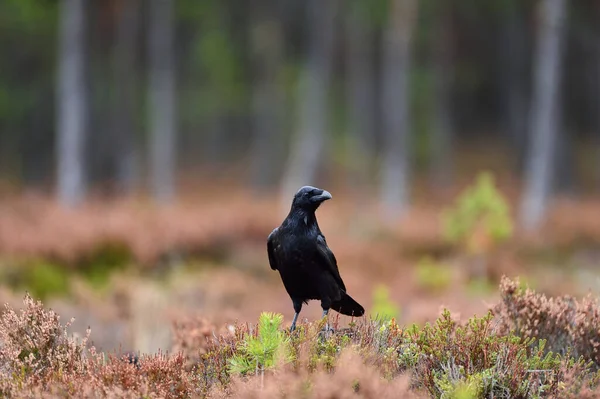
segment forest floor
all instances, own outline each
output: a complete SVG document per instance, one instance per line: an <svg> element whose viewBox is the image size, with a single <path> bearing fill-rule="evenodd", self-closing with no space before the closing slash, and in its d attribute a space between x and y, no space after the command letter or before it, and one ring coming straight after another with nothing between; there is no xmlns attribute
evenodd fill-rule
<svg viewBox="0 0 600 399"><path fill-rule="evenodd" d="M189 194L172 206L159 207L144 199L136 198L115 201L93 200L74 210L64 210L45 197L18 195L0 200L0 302L21 309L25 289L65 318L76 318L70 330L83 337L88 326L92 329L91 341L100 350L151 353L181 349L181 330L186 329L200 334L226 332L235 324L256 323L262 311L283 314L283 326L289 326L293 313L290 301L276 272L271 271L267 261L265 240L270 231L280 223L286 212L280 201L241 190L215 187L202 195ZM367 199L332 189L334 198L318 210L319 223L337 257L341 273L349 292L374 317L377 310L392 307L396 322L400 327L435 321L446 307L454 318L465 320L474 315L482 316L501 299L498 287L502 275L517 277L531 287L550 296L600 294L600 279L597 273L600 256L600 200L573 201L566 199L555 201L545 226L534 234L525 234L517 229L510 239L475 259L458 246L450 243L443 237L440 216L459 190L450 190L428 202L417 200L415 206L401 218L392 222L381 217L381 211ZM301 316L305 321L317 321L322 313L319 304L313 301L303 309ZM355 321L348 317L332 315L336 326L343 329ZM513 209L515 195L506 190Z"/></svg>

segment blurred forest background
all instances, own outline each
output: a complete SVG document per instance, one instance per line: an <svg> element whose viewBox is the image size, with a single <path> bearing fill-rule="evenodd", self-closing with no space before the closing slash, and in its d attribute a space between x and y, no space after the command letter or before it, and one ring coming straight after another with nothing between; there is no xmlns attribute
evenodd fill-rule
<svg viewBox="0 0 600 399"><path fill-rule="evenodd" d="M0 297L13 299L27 289L45 298L58 292L62 304L93 325L112 325L103 332L107 348L123 342L137 349L154 350L167 342L162 318L138 319L163 309L192 309L217 323L235 318L254 320L261 309L293 314L277 276L268 270L264 245L269 230L279 224L295 191L305 183L327 188L335 197L318 212L347 284L368 306L389 296L401 306L405 322L435 315L441 300L470 311L473 300L458 282L469 266L495 281L501 272L526 270L531 265L558 265L555 278L544 268L545 287L586 290L600 285L582 269L599 264L600 235L600 3L593 0L84 0L1 0L0 5L0 264L7 289ZM439 215L481 170L491 170L500 192L485 177L479 180L484 204L505 219L482 233L477 224L459 246L440 228ZM92 291L73 280L80 277L98 289ZM563 273L579 271L572 286ZM474 292L489 294L476 279ZM141 275L162 280L141 284ZM407 265L417 280L406 279ZM106 275L121 268L117 279Z"/></svg>

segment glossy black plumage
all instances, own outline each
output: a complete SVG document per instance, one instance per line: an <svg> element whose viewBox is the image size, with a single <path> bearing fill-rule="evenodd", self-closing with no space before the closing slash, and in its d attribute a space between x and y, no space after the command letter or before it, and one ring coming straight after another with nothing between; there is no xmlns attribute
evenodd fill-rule
<svg viewBox="0 0 600 399"><path fill-rule="evenodd" d="M294 196L290 212L281 225L272 231L267 240L267 249L270 266L274 270L279 271L283 284L291 299L296 313L292 325L292 331L303 304L310 300L320 300L325 316L330 308L342 314L359 317L364 314L364 308L347 294L345 285L340 275L335 256L328 246L324 236L320 230L316 218L315 211L323 201L332 198L328 192L311 186L304 186Z"/></svg>

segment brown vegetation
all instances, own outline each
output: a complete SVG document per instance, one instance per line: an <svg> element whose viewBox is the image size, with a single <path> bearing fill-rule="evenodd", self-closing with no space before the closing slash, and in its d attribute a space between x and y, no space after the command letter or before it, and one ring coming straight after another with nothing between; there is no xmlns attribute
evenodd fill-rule
<svg viewBox="0 0 600 399"><path fill-rule="evenodd" d="M194 319L175 324L176 335L175 346L183 350L172 354L141 355L134 363L131 357L100 353L88 344L88 337L73 337L67 331L71 323L62 324L58 315L26 295L23 308L19 313L8 306L0 319L0 396L27 397L155 397L326 398L449 397L482 398L575 397L596 398L598 372L594 371L597 359L595 334L600 330L599 306L595 299L546 298L532 291L520 291L517 282L504 279L501 286L503 299L488 316L458 323L446 310L432 326L400 328L394 320L361 320L325 339L319 332L322 323L299 325L298 331L289 336L287 332L273 336L277 345L287 345L286 356L267 368L261 359L246 373L238 374L231 361L253 337L266 341L265 332L249 324L239 325L220 336L206 320ZM535 338L548 338L546 343Z"/></svg>
<svg viewBox="0 0 600 399"><path fill-rule="evenodd" d="M225 254L233 247L245 243L262 243L267 235L283 218L283 212L274 212L278 202L272 199L259 200L246 192L229 190L222 196L196 198L188 195L186 200L174 206L162 208L140 200L92 201L76 209L65 209L48 199L37 197L19 197L0 201L0 252L5 257L44 257L71 264L84 261L105 245L115 244L124 246L131 254L132 260L142 264L153 264L170 254L215 256ZM359 252L366 255L357 244L373 245L370 241L379 241L391 257L409 259L416 254L446 252L450 249L441 236L440 212L442 204L416 205L405 218L383 231L372 221L377 220L377 207L361 202L361 210L357 214L357 204L343 201L343 194L336 197L336 208L324 208L319 211L319 219L325 226L338 247L335 254L348 252L348 258L352 258ZM507 246L514 249L558 247L567 249L583 245L600 245L600 224L589 216L600 212L597 202L578 202L574 204L567 202L558 203L549 216L547 226L533 237L517 233ZM377 264L387 262L391 259L376 258L379 251L371 251L370 258L362 259ZM378 240L364 240L365 233Z"/></svg>

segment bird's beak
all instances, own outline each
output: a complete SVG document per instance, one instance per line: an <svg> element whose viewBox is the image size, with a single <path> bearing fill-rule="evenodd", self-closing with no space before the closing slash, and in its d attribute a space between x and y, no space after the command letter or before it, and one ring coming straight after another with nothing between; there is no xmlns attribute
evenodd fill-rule
<svg viewBox="0 0 600 399"><path fill-rule="evenodd" d="M316 203L320 203L324 201L328 200L332 198L332 196L328 191L324 190L323 190L321 194L313 197L311 199L312 202Z"/></svg>

